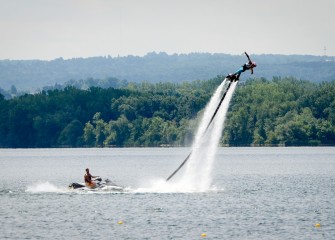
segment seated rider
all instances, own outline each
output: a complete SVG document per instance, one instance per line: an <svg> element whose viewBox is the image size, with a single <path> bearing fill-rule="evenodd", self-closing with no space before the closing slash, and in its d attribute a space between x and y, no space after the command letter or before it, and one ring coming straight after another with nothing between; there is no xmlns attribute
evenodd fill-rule
<svg viewBox="0 0 335 240"><path fill-rule="evenodd" d="M90 188L95 188L97 184L93 181L92 182L92 178L96 178L99 176L92 176L90 173L88 168L86 168L86 173L84 177L85 183L86 186Z"/></svg>
<svg viewBox="0 0 335 240"><path fill-rule="evenodd" d="M248 61L247 63L246 63L238 69L238 71L233 74L229 74L226 78L232 81L238 81L241 74L241 73L247 71L245 70L250 70L252 75L253 73L253 68L257 66L256 63L251 61L249 55L245 52L246 57L247 55Z"/></svg>

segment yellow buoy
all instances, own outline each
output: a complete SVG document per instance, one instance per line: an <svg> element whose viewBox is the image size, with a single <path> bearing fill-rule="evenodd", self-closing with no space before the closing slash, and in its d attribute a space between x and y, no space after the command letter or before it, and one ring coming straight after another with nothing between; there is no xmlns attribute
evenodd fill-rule
<svg viewBox="0 0 335 240"><path fill-rule="evenodd" d="M205 233L203 233L202 232L201 237L206 237L208 235Z"/></svg>
<svg viewBox="0 0 335 240"><path fill-rule="evenodd" d="M118 221L119 226L120 225L123 224L123 221L119 220L121 221Z"/></svg>
<svg viewBox="0 0 335 240"><path fill-rule="evenodd" d="M321 225L320 223L316 223L315 226L316 227L318 228L322 226Z"/></svg>

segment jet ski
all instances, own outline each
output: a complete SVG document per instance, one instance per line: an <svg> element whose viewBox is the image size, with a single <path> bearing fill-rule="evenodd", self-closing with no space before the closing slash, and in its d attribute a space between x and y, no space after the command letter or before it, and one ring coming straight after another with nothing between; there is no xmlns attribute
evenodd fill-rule
<svg viewBox="0 0 335 240"><path fill-rule="evenodd" d="M96 184L94 188L90 187L88 187L83 183L78 183L74 182L69 185L69 189L76 190L100 190L119 191L123 191L123 187L119 186L110 180L108 179L103 180L100 178L96 178L98 179L93 180Z"/></svg>

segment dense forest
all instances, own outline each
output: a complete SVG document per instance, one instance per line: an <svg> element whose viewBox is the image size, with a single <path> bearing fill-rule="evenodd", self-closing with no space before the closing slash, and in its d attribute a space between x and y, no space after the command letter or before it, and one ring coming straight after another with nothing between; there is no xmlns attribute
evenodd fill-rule
<svg viewBox="0 0 335 240"><path fill-rule="evenodd" d="M248 81L238 87L231 104L231 110L227 118L228 125L224 134L224 142L231 145L276 145L278 144L290 146L313 145L335 145L335 81L325 83L317 84L306 81L300 81L289 78L282 79L278 78L274 78L271 82L265 79L260 79L253 81Z"/></svg>
<svg viewBox="0 0 335 240"><path fill-rule="evenodd" d="M213 92L224 78L219 76L211 80L176 83L129 83L118 88L110 88L90 87L85 90L70 86L60 89L46 90L36 94L27 94L7 100L0 94L0 147L84 147L119 146L159 146L163 145L186 146L191 143L194 132L203 109L209 100ZM303 145L335 145L335 81L318 84L291 78L275 78L271 81L263 78L240 82L232 99L222 140L223 144L239 146L252 145L284 145L288 146Z"/></svg>
<svg viewBox="0 0 335 240"><path fill-rule="evenodd" d="M142 57L135 56L115 57L108 56L106 57L98 57L66 59L61 58L49 61L35 60L0 60L0 88L10 92L13 85L19 91L27 91L32 93L46 86L53 86L57 84L63 84L70 80L103 79L111 77L130 82L135 82L139 83L144 81L153 83L162 82L171 82L178 83L183 81L206 80L213 77L213 73L223 75L236 71L239 67L247 61L245 54L237 55L232 55L220 53L215 54L203 53L177 54L169 55L163 52L159 53L152 52ZM257 78L264 77L271 80L273 76L285 77L289 76L314 82L330 81L335 79L335 61L333 57L302 55L255 55L251 54L252 59L258 63L257 70L253 76Z"/></svg>

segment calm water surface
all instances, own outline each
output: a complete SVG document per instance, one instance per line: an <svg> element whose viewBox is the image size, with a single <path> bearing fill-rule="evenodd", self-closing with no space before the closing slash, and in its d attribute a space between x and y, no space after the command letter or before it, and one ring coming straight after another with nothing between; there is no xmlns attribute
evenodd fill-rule
<svg viewBox="0 0 335 240"><path fill-rule="evenodd" d="M188 148L139 148L117 149L0 149L0 239L335 239L335 148L220 148L216 159L212 177L213 187L207 192L180 193L140 190L148 187L153 180L165 178L182 162L189 152ZM70 182L82 182L85 167L90 168L93 175L107 177L126 188L126 192L98 192L70 191L66 188Z"/></svg>

